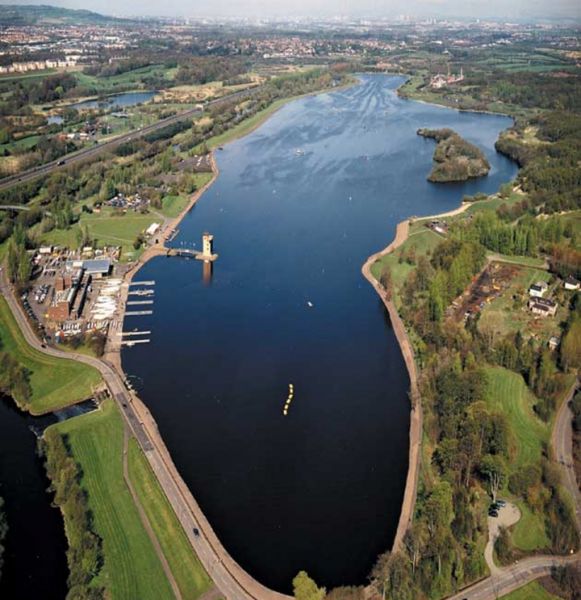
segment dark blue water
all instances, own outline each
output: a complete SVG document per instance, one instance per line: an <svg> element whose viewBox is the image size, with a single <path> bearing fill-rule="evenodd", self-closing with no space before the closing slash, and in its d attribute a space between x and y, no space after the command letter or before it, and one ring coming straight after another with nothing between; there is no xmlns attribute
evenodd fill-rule
<svg viewBox="0 0 581 600"><path fill-rule="evenodd" d="M377 555L391 546L398 520L407 469L409 412L407 372L383 305L360 271L367 256L389 244L397 222L411 215L431 214L455 208L464 194L493 191L516 174L515 166L493 150L496 138L512 122L507 118L454 111L398 99L395 90L403 78L371 75L351 89L298 100L284 107L255 132L217 153L221 175L183 222L175 245L199 243L203 230L212 231L219 256L210 286L204 282L200 262L173 258L156 258L141 270L138 279L156 280L153 316L126 318L125 329L152 329L151 342L123 350L124 365L156 419L177 466L230 554L259 581L278 590L289 591L292 579L301 568L325 586L363 583ZM419 127L451 127L485 151L492 165L490 176L464 184L440 186L427 182L435 143L415 135ZM288 417L281 413L291 381L296 389Z"/></svg>
<svg viewBox="0 0 581 600"><path fill-rule="evenodd" d="M109 96L104 100L88 100L77 103L71 105L72 108L79 109L93 109L105 107L108 108L112 107L117 108L132 106L149 101L152 97L156 95L157 91L145 91L143 92L128 92Z"/></svg>
<svg viewBox="0 0 581 600"><path fill-rule="evenodd" d="M51 506L52 495L47 492L50 483L46 476L42 461L36 454L36 439L30 427L43 428L58 419L51 416L35 418L23 414L16 409L12 400L0 395L0 494L4 499L9 528L5 543L4 563L0 580L0 599L5 600L32 599L63 600L67 592L66 541L63 520L59 510Z"/></svg>

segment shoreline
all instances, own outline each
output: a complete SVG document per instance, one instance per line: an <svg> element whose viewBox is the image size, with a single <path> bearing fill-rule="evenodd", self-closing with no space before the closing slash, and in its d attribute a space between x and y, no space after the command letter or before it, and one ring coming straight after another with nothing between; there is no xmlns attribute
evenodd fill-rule
<svg viewBox="0 0 581 600"><path fill-rule="evenodd" d="M134 392L130 392L131 403L157 452L144 452L166 496L168 488L172 493L168 499L185 530L193 549L203 562L207 572L220 588L220 583L230 583L227 579L231 579L242 589L245 598L265 600L290 600L290 597L266 588L240 567L224 548L177 470L160 434L155 421L148 408ZM410 392L412 407L410 426L410 439L413 431L418 440L410 444L408 473L394 547L401 542L413 515L419 470L422 426L422 412L417 386L417 374L412 345L394 304L385 298L380 285L371 274L370 268L374 261L399 247L407 239L410 218L397 225L395 239L383 250L369 257L362 268L363 274L373 286L386 306L407 368L410 374ZM190 201L177 217L168 222L158 237L159 241L145 250L124 275L119 307L124 311L129 284L141 267L154 257L166 254L165 243L173 231L217 178L219 171L212 151L211 156L213 178L191 196ZM116 339L108 340L106 355L101 359L94 359L105 367L114 371L122 381L126 380L121 361L121 346L115 350ZM357 81L345 85L289 98L273 111L269 112L248 130L223 142L224 145L252 132L290 101L306 96L337 91L355 85ZM199 527L203 537L212 550L210 556L201 554L196 540L188 532L185 523L193 517ZM471 204L438 216L465 211ZM227 584L222 591L228 597L239 599L239 595L229 596ZM79 362L93 362L87 356ZM119 404L118 398L113 393L113 399ZM184 503L187 507L187 515L183 508ZM118 406L119 410L123 414L122 406ZM71 354L70 359L76 360Z"/></svg>
<svg viewBox="0 0 581 600"><path fill-rule="evenodd" d="M380 283L371 272L371 266L383 257L395 251L408 240L410 222L454 216L458 215L466 211L474 203L464 202L458 208L442 213L416 218L410 216L397 224L394 239L383 249L373 254L366 260L361 269L363 275L376 291L388 312L395 336L400 347L401 353L407 368L410 381L410 418L408 464L408 469L399 520L391 550L395 554L401 547L405 534L412 522L414 513L421 462L421 449L423 418L423 412L418 383L418 370L415 360L415 354L405 326L392 299L387 298L386 291Z"/></svg>

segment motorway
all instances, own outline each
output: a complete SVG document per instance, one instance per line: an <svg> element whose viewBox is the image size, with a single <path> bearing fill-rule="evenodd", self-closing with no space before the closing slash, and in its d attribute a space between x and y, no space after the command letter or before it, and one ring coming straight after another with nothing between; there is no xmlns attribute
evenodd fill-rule
<svg viewBox="0 0 581 600"><path fill-rule="evenodd" d="M128 141L139 138L167 126L186 119L200 116L203 112L197 107L160 120L155 123L127 133L85 149L63 156L56 160L24 171L0 180L0 191L10 188L18 184L26 183L39 177L47 175L59 169L65 169L71 165L85 161ZM239 91L208 102L205 106L215 106L233 99L253 94L260 86Z"/></svg>
<svg viewBox="0 0 581 600"><path fill-rule="evenodd" d="M56 358L81 362L97 369L100 373L119 409L145 455L198 557L216 585L228 600L292 600L289 596L281 594L267 588L255 580L237 564L222 546L206 518L177 471L161 438L151 415L143 403L126 386L121 376L111 364L93 357L73 352L64 352L51 347L43 346L28 321L8 282L4 269L0 268L0 292L6 300L28 344L38 351ZM194 535L194 529L199 530L199 535Z"/></svg>

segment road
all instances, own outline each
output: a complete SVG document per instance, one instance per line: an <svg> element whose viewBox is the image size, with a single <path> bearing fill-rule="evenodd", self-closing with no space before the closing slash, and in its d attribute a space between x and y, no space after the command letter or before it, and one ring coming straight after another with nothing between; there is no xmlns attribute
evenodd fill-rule
<svg viewBox="0 0 581 600"><path fill-rule="evenodd" d="M535 556L518 562L508 567L491 569L491 576L465 589L447 600L487 600L499 598L540 577L550 574L552 567L576 563L581 563L581 551L574 555L566 557L552 556ZM569 404L577 388L577 381L561 405L554 424L551 440L555 459L561 466L563 474L563 482L574 500L577 522L578 533L581 533L581 496L575 474L572 451L572 413Z"/></svg>
<svg viewBox="0 0 581 600"><path fill-rule="evenodd" d="M27 343L40 352L58 358L77 361L96 368L100 373L119 409L145 455L197 555L217 587L228 600L291 600L289 596L281 594L267 588L255 580L237 564L222 546L206 518L177 471L160 436L152 416L142 402L126 386L121 376L112 365L97 358L73 352L66 352L50 347L43 347L28 321L7 280L4 268L0 270L0 293L4 296ZM199 535L193 535L194 528L199 531Z"/></svg>
<svg viewBox="0 0 581 600"><path fill-rule="evenodd" d="M0 180L0 191L31 181L41 176L45 176L56 170L65 169L69 166L87 160L130 140L139 138L170 125L183 120L201 115L202 111L197 107L160 120L155 123L119 136L91 147L63 156L56 160L27 170ZM208 102L205 106L215 106L233 99L253 94L260 86L256 86Z"/></svg>
<svg viewBox="0 0 581 600"><path fill-rule="evenodd" d="M573 414L570 407L570 403L577 389L578 381L572 387L567 397L562 403L557 414L552 434L552 445L554 454L554 458L561 466L563 474L563 483L574 501L578 532L581 534L581 495L576 477L573 459L573 437L572 424Z"/></svg>
<svg viewBox="0 0 581 600"><path fill-rule="evenodd" d="M465 589L461 592L448 598L448 600L490 600L499 598L519 588L536 579L550 574L553 566L561 566L579 561L579 555L571 557L537 556L520 561L514 565L499 570L498 573L483 580Z"/></svg>

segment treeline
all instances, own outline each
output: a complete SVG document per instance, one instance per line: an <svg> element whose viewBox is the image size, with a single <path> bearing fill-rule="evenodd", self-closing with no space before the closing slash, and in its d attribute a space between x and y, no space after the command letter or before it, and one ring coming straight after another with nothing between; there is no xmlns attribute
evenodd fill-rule
<svg viewBox="0 0 581 600"><path fill-rule="evenodd" d="M109 61L102 63L97 63L87 66L83 69L83 73L88 75L106 78L118 75L149 66L152 62L147 58L142 58L134 57L129 59L116 61L109 63Z"/></svg>
<svg viewBox="0 0 581 600"><path fill-rule="evenodd" d="M45 458L45 465L54 495L54 504L60 508L65 520L65 528L68 542L67 559L69 570L67 600L101 600L105 598L105 589L94 585L94 581L100 572L103 564L102 540L94 530L92 515L88 505L87 496L80 485L81 473L80 468L74 460L67 445L67 440L55 428L49 428L45 432L39 446Z"/></svg>
<svg viewBox="0 0 581 600"><path fill-rule="evenodd" d="M450 234L453 239L476 242L493 252L509 255L529 256L534 257L546 255L551 257L552 270L562 277L569 275L581 276L581 254L577 249L579 241L579 233L572 222L566 222L557 216L544 219L535 218L537 211L529 209L529 203L519 204L516 211L500 207L496 213L488 212L479 213L470 223L458 223L451 227ZM527 211L519 218L512 220L522 211Z"/></svg>
<svg viewBox="0 0 581 600"><path fill-rule="evenodd" d="M502 70L482 72L472 70L466 80L466 85L471 87L470 93L478 100L488 102L501 101L505 103L530 108L540 108L550 110L562 110L574 112L580 112L581 84L578 77L556 77L551 73L527 72L514 71L510 73Z"/></svg>
<svg viewBox="0 0 581 600"><path fill-rule="evenodd" d="M558 467L551 462L546 446L541 460L526 464L516 472L509 467L513 456L511 424L505 415L489 409L486 402L488 375L483 366L498 365L520 374L537 398L534 409L541 419L549 421L568 380L562 376L562 372L573 372L581 366L581 305L579 294L570 299L571 308L559 350L553 353L533 338L525 340L520 332L500 337L480 330L477 318L468 320L466 326L444 317L447 308L484 264L485 246L507 251L499 242L509 245L530 243L532 256L544 242L562 240L566 232L556 218L523 225L522 238L507 231L512 227L492 213L474 219L459 233L452 227L449 238L441 242L429 256L417 256L412 246L401 253L400 260L415 266L401 287L401 316L416 333L416 357L422 369L419 385L424 411L424 433L430 456L418 494L413 527L406 533L403 549L394 555L389 553L380 556L372 572L371 581L378 596L409 600L443 597L484 575L486 570L483 557L487 526L481 498L482 487L493 499L504 486L523 499L534 513L544 516L546 532L553 552L565 554L578 547L574 513L562 495ZM503 532L499 552L508 561L517 556L508 532ZM392 282L387 268L380 277L384 287ZM528 234L529 225L536 234Z"/></svg>
<svg viewBox="0 0 581 600"><path fill-rule="evenodd" d="M231 80L248 71L250 64L247 60L234 57L206 56L194 56L185 61L180 62L175 79L176 84L182 84L192 85L203 84L215 81Z"/></svg>
<svg viewBox="0 0 581 600"><path fill-rule="evenodd" d="M442 321L446 308L454 298L462 292L475 274L482 268L485 260L485 248L477 242L458 240L446 240L436 247L430 260L424 256L419 257L416 268L409 275L404 284L402 291L402 317L413 325L421 335L430 337L437 327L433 325ZM407 256L408 262L416 265L415 256ZM385 272L381 277L384 286L387 278Z"/></svg>
<svg viewBox="0 0 581 600"><path fill-rule="evenodd" d="M19 82L14 85L11 101L15 102L19 107L29 104L36 104L52 102L66 97L67 93L77 86L77 80L75 76L69 73L59 73L25 83ZM0 112L3 106L0 103Z"/></svg>
<svg viewBox="0 0 581 600"><path fill-rule="evenodd" d="M30 383L30 374L28 370L16 360L7 352L0 350L0 392L13 398L19 406L24 407L29 403L32 395L32 391Z"/></svg>
<svg viewBox="0 0 581 600"><path fill-rule="evenodd" d="M578 166L581 159L581 115L559 111L546 114L527 121L519 122L513 130L501 135L495 146L498 151L512 158L522 167L517 180L523 190L528 193L530 203L534 206L542 207L543 212L548 213L579 208L581 204L581 171ZM537 127L537 138L548 143L533 144L527 143L521 135L527 127Z"/></svg>

